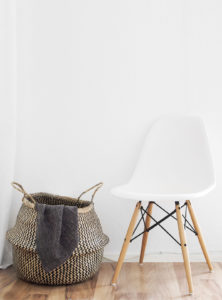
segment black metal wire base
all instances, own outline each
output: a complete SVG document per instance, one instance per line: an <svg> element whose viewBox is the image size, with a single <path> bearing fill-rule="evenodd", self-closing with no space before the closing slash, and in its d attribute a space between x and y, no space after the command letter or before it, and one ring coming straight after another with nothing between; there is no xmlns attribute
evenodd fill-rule
<svg viewBox="0 0 222 300"><path fill-rule="evenodd" d="M155 228L156 226L160 226L160 228L164 230L175 242L181 246L181 243L170 233L161 225L161 223L170 217L171 217L176 220L178 219L173 215L176 213L176 209L175 209L171 212L169 212L155 202L149 202L154 204L168 215L162 218L158 221L151 216L148 212L148 208L149 204L148 204L146 209L145 210L143 206L140 207L141 217L138 222L133 232L132 237L130 241L131 242L137 238L142 235L146 232L148 232ZM198 235L194 228L191 224L187 219L187 203L185 202L180 208L181 210L184 206L185 208L185 215L182 214L182 215L184 219L184 229L187 229L194 233L196 235ZM156 224L154 224L148 228L146 228L145 218L144 217L145 214L149 216L154 222ZM143 231L135 236L134 236L138 227L141 222L142 220L144 224L144 231ZM178 202L175 203L178 204Z"/></svg>

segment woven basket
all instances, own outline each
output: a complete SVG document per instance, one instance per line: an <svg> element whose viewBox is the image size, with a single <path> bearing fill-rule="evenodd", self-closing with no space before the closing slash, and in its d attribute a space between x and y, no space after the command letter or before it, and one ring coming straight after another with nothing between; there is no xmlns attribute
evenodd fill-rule
<svg viewBox="0 0 222 300"><path fill-rule="evenodd" d="M24 194L22 201L23 203L18 214L15 226L7 232L7 238L12 245L13 249L13 263L18 277L24 280L40 284L53 285L63 285L75 283L83 281L93 276L99 268L102 260L104 247L108 242L108 237L104 234L98 217L95 212L93 201L96 192L101 187L102 183L96 185L82 193L77 199L45 193L40 193L30 194L26 193L22 186L17 183L13 182L12 186ZM61 265L50 272L46 272L43 267L36 249L36 240L37 213L34 206L36 202L53 205L60 205L62 204L71 206L76 205L78 208L78 218L79 244L68 259ZM81 196L92 189L95 189L91 201L80 200Z"/></svg>

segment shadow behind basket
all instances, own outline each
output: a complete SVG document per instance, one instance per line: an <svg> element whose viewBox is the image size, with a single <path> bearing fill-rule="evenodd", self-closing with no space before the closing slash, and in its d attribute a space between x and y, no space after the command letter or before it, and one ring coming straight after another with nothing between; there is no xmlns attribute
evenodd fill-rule
<svg viewBox="0 0 222 300"><path fill-rule="evenodd" d="M44 193L27 194L21 185L13 183L14 187L24 193L23 202L18 214L15 226L7 232L7 238L12 245L13 249L13 263L18 277L24 280L40 284L53 285L63 285L75 283L83 281L93 276L99 268L102 261L104 247L108 242L108 237L104 234L98 217L95 212L93 202L80 200L80 198L85 192L82 193L77 199ZM79 244L70 257L61 265L50 272L46 272L42 266L38 253L36 251L36 237L37 213L35 209L35 202L53 205L60 205L62 204L71 206L76 205L78 208L78 218ZM92 197L92 201L97 190L103 184L99 184L86 191L86 192L96 187Z"/></svg>

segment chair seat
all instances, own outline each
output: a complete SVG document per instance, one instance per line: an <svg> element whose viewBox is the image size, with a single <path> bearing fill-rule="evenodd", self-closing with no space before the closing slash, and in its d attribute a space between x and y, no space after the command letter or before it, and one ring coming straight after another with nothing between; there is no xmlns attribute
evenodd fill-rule
<svg viewBox="0 0 222 300"><path fill-rule="evenodd" d="M140 188L138 188L129 184L125 184L114 188L111 191L112 194L120 198L129 199L127 200L146 201L159 201L164 200L181 201L190 200L204 196L208 193L215 187L215 183L212 184L212 185L207 188L197 191L191 190L187 191L183 191L175 190L171 192L170 190L166 191L163 190L158 192L154 190L150 189L145 190Z"/></svg>
<svg viewBox="0 0 222 300"><path fill-rule="evenodd" d="M203 121L200 117L194 116L187 116L175 115L173 116L166 116L161 118L154 123L148 133L137 164L135 169L130 179L126 184L115 188L111 191L116 196L129 199L155 201L156 200L171 200L175 201L188 200L203 196L213 189L216 183L211 154L208 139Z"/></svg>

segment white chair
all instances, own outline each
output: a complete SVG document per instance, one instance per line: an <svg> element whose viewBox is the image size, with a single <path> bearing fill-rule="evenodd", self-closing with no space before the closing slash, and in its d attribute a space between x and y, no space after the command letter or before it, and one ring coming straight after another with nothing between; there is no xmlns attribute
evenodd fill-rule
<svg viewBox="0 0 222 300"><path fill-rule="evenodd" d="M159 226L169 234L161 224L164 221L169 217L173 217L177 221L180 240L180 244L182 251L188 285L190 295L193 290L192 283L191 272L184 228L187 228L197 235L201 247L210 271L212 271L212 266L204 243L203 238L190 201L196 198L204 196L215 187L215 176L207 137L203 121L200 117L194 116L175 115L162 117L154 123L148 134L137 165L131 178L128 183L112 189L112 193L116 196L122 198L136 200L138 201L135 208L122 248L112 281L113 286L116 284L129 243L140 235L143 235L140 257L140 264L143 263L144 255L148 236L148 232L157 226ZM160 200L167 200L175 202L175 210L169 213L155 202ZM153 204L165 211L167 215L157 222L152 216L152 212ZM144 231L134 236L139 224L143 219L144 223ZM187 207L193 224L193 227L187 219ZM146 209L143 208L141 201L149 201L148 205ZM137 217L140 210L142 216L136 226ZM185 206L185 215L182 215L181 210ZM154 225L150 226L151 220L155 221ZM183 205L178 201L185 201ZM171 234L170 236L176 240Z"/></svg>

